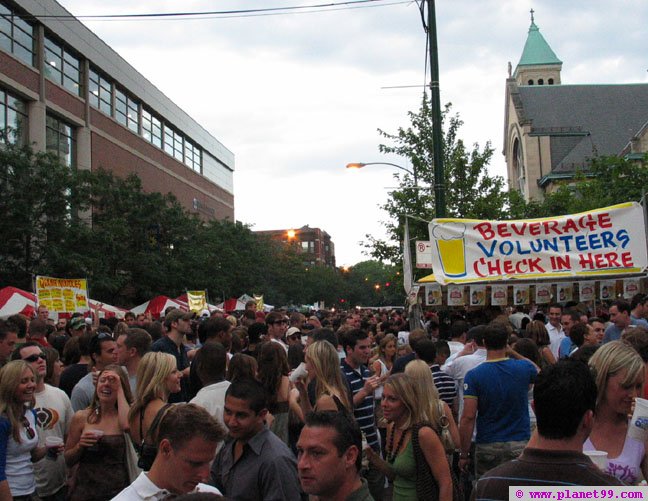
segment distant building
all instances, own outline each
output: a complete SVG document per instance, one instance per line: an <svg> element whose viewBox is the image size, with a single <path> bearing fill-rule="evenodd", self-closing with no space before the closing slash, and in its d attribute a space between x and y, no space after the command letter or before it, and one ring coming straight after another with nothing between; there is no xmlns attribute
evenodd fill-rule
<svg viewBox="0 0 648 501"><path fill-rule="evenodd" d="M71 168L94 170L102 168L122 177L134 172L140 177L145 190L151 192L173 193L186 209L208 219L234 219L233 171L234 155L93 33L54 0L0 0L0 130L8 135L9 141L33 145L37 151L52 151ZM187 92L191 91L188 81Z"/></svg>
<svg viewBox="0 0 648 501"><path fill-rule="evenodd" d="M312 266L324 266L336 268L334 245L329 234L318 228L311 228L307 225L297 229L289 229L257 231L255 233L268 236L275 240L288 244L297 245L303 256L304 264Z"/></svg>
<svg viewBox="0 0 648 501"><path fill-rule="evenodd" d="M509 186L521 192L526 200L541 200L546 193L551 193L562 183L569 182L578 171L586 171L591 159L597 156L621 156L639 160L648 150L648 84L596 85L563 85L561 81L562 63L541 34L532 14L531 24L521 58L514 72L509 63L509 76L506 83L505 118L503 154L506 160Z"/></svg>

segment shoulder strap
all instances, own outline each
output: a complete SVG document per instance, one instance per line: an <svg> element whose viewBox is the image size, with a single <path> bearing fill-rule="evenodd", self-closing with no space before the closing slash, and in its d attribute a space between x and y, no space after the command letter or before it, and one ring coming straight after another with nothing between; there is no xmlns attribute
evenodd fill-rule
<svg viewBox="0 0 648 501"><path fill-rule="evenodd" d="M339 398L335 395L333 395L332 398L337 408L338 412L342 411L346 411L346 409L345 407Z"/></svg>
<svg viewBox="0 0 648 501"><path fill-rule="evenodd" d="M173 404L167 402L157 413L151 425L147 431L146 436L149 440L153 438L157 435L157 429L159 426L160 422L165 414L167 409Z"/></svg>

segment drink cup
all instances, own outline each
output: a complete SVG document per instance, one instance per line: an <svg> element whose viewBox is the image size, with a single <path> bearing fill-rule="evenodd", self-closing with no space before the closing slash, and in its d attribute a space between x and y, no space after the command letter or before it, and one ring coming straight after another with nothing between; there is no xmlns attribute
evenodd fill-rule
<svg viewBox="0 0 648 501"><path fill-rule="evenodd" d="M45 445L47 448L47 453L46 457L52 460L56 460L58 453L58 449L63 443L63 439L59 437L51 436L45 438Z"/></svg>
<svg viewBox="0 0 648 501"><path fill-rule="evenodd" d="M302 362L297 368L293 370L289 377L290 382L294 383L298 380L304 378L308 375L305 364Z"/></svg>
<svg viewBox="0 0 648 501"><path fill-rule="evenodd" d="M104 434L104 430L93 429L89 431L94 434L94 435L97 439L97 442L92 446L88 448L88 450L92 451L96 451L95 452L100 450L100 445L99 443Z"/></svg>
<svg viewBox="0 0 648 501"><path fill-rule="evenodd" d="M608 453L604 451L592 450L590 451L584 451L584 454L588 456L592 461L600 470L604 471L607 469L608 461Z"/></svg>
<svg viewBox="0 0 648 501"><path fill-rule="evenodd" d="M628 432L631 437L642 442L648 441L648 400L641 398L635 398L635 409L630 423Z"/></svg>

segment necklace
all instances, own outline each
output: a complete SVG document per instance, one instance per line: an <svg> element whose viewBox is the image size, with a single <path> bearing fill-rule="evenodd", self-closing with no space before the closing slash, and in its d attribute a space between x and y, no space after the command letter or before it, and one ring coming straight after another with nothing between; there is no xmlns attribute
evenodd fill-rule
<svg viewBox="0 0 648 501"><path fill-rule="evenodd" d="M403 430L397 445L395 449L393 447L396 427L395 424L392 428L389 440L389 444L386 450L386 458L389 464L393 464L403 444L406 435L409 429Z"/></svg>

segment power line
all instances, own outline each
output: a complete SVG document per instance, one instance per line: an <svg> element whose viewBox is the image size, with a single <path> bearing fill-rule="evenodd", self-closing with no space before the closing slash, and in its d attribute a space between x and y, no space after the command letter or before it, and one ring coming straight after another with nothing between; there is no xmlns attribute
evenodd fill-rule
<svg viewBox="0 0 648 501"><path fill-rule="evenodd" d="M380 5L367 5L385 2L387 0L348 0L341 2L333 2L318 4L295 6L229 10L219 11L155 13L125 14L83 15L37 15L23 16L38 19L51 19L64 20L68 19L91 20L141 19L187 18L189 19L198 18L227 17L244 17L257 15L286 14L313 9L314 12L321 10L334 10L334 8L356 8L382 6ZM384 4L387 5L392 5L400 3L409 3L409 1L402 1Z"/></svg>

